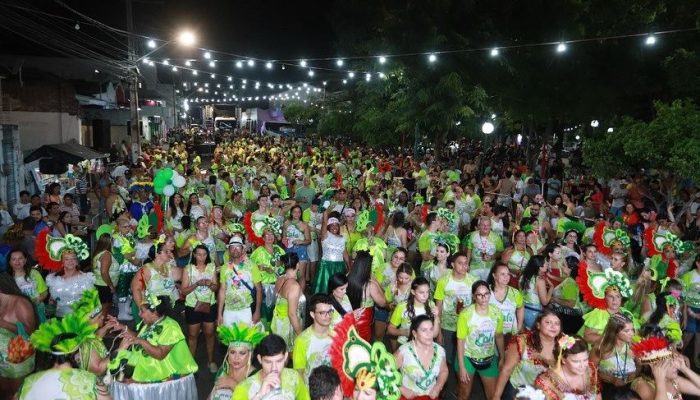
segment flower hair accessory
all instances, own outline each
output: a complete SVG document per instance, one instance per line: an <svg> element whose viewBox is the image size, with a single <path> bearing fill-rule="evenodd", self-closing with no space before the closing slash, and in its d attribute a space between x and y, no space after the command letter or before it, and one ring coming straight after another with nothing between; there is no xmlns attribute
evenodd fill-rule
<svg viewBox="0 0 700 400"><path fill-rule="evenodd" d="M152 292L146 291L144 295L143 304L144 305L148 308L152 310L154 309L162 303L162 300L158 298L156 294Z"/></svg>
<svg viewBox="0 0 700 400"><path fill-rule="evenodd" d="M656 363L663 360L671 358L673 354L669 348L670 344L665 338L657 336L651 336L642 340L638 343L633 344L631 348L635 358L639 360L641 364L645 364L647 365Z"/></svg>
<svg viewBox="0 0 700 400"><path fill-rule="evenodd" d="M576 340L574 337L564 334L558 341L558 343L560 347L560 349L567 349L567 350L574 346Z"/></svg>
<svg viewBox="0 0 700 400"><path fill-rule="evenodd" d="M152 244L157 247L158 247L164 244L165 243L167 239L167 235L163 234L162 233L159 237L154 240L153 240Z"/></svg>
<svg viewBox="0 0 700 400"><path fill-rule="evenodd" d="M38 234L35 245L35 249L38 263L43 268L52 272L60 271L63 267L61 260L63 252L70 251L75 253L79 260L84 260L90 257L90 253L88 247L81 238L68 233L62 238L56 238L49 235L49 228L46 228Z"/></svg>

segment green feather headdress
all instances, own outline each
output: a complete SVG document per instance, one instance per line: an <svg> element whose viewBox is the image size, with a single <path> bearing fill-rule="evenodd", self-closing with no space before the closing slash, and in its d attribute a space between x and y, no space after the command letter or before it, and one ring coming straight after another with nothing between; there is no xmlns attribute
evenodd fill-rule
<svg viewBox="0 0 700 400"><path fill-rule="evenodd" d="M441 233L436 234L434 241L435 245L443 245L447 247L449 254L454 255L458 251L459 247L459 240L458 236L452 233Z"/></svg>
<svg viewBox="0 0 700 400"><path fill-rule="evenodd" d="M372 216L369 210L362 210L358 215L356 219L356 232L363 232L366 230L370 223L376 223L376 213L373 221Z"/></svg>
<svg viewBox="0 0 700 400"><path fill-rule="evenodd" d="M84 316L90 319L93 318L101 312L102 308L97 289L92 289L84 290L79 300L71 304L71 308L75 314L80 316Z"/></svg>
<svg viewBox="0 0 700 400"><path fill-rule="evenodd" d="M563 226L563 230L566 234L570 231L576 231L580 238L584 233L586 229L586 228L584 224L580 222L569 220Z"/></svg>
<svg viewBox="0 0 700 400"><path fill-rule="evenodd" d="M142 239L148 236L149 236L150 222L147 214L143 214L138 223L137 228L137 234L140 239Z"/></svg>
<svg viewBox="0 0 700 400"><path fill-rule="evenodd" d="M228 346L238 347L239 346L247 347L252 349L268 334L260 330L254 326L250 326L244 323L236 323L228 326L222 325L217 328L218 335L221 342Z"/></svg>
<svg viewBox="0 0 700 400"><path fill-rule="evenodd" d="M227 226L228 231L230 234L237 233L245 234L245 229L244 224L231 222Z"/></svg>
<svg viewBox="0 0 700 400"><path fill-rule="evenodd" d="M438 208L437 212L437 216L442 219L446 221L447 221L448 224L453 225L456 221L456 215L452 212L446 208Z"/></svg>
<svg viewBox="0 0 700 400"><path fill-rule="evenodd" d="M31 336L31 341L34 347L40 351L57 355L63 355L70 354L78 350L78 347L87 340L96 338L97 324L90 324L88 320L82 316L73 313L67 315L61 319L53 318L41 324L37 330Z"/></svg>
<svg viewBox="0 0 700 400"><path fill-rule="evenodd" d="M163 302L157 297L159 296L152 292L146 291L144 295L142 304L146 306L148 308L152 310L153 310Z"/></svg>

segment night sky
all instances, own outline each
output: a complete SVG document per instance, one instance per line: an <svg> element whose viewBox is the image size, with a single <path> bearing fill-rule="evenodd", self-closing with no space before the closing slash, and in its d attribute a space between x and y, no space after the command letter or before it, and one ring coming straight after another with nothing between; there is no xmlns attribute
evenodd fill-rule
<svg viewBox="0 0 700 400"><path fill-rule="evenodd" d="M188 28L197 34L197 47L264 59L291 59L333 56L334 39L328 9L330 2L251 1L177 0L133 0L135 30L137 34L165 40L174 36L182 28ZM87 23L79 16L54 1L46 0L0 0L0 6L17 5L46 13L42 14L16 8L10 9L41 23L46 29L59 34L63 32L69 33L76 22L80 22L82 34L87 34L119 47L126 48L126 43L123 36L111 37ZM125 0L89 1L63 0L66 5L99 21L120 29L126 29ZM50 49L27 40L3 27L2 18L8 18L0 16L0 54L55 55ZM303 72L290 67L283 71L278 66L272 71L264 71L264 67L260 64L255 68L237 72L239 76L276 82L292 81L303 77ZM170 45L154 54L154 59L169 59L201 58L202 50L185 49ZM215 53L214 58L231 62L235 57ZM102 52L117 58L121 56L118 51L111 51L105 46ZM146 39L138 39L137 45L145 52ZM217 66L222 74L227 67L223 63Z"/></svg>

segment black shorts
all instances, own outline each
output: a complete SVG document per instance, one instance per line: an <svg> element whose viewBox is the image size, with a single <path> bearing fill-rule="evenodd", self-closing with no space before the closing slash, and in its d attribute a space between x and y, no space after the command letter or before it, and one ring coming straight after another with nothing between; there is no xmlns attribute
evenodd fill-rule
<svg viewBox="0 0 700 400"><path fill-rule="evenodd" d="M113 302L113 294L108 286L105 286L95 285L97 289L99 297L100 303L103 304L112 304Z"/></svg>
<svg viewBox="0 0 700 400"><path fill-rule="evenodd" d="M185 320L188 325L195 325L201 323L211 323L216 322L217 318L218 309L216 303L211 305L210 312L206 314L205 313L195 312L193 307L185 306Z"/></svg>

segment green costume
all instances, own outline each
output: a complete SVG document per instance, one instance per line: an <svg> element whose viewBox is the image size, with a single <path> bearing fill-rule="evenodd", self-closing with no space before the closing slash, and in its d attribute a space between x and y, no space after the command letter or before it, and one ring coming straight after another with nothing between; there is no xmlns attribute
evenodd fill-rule
<svg viewBox="0 0 700 400"><path fill-rule="evenodd" d="M309 400L310 398L308 389L301 376L297 371L287 368L283 368L280 375L281 393L276 398L282 399L299 400ZM232 400L247 400L255 396L261 388L263 378L261 370L256 373L239 384L235 389L233 393Z"/></svg>

